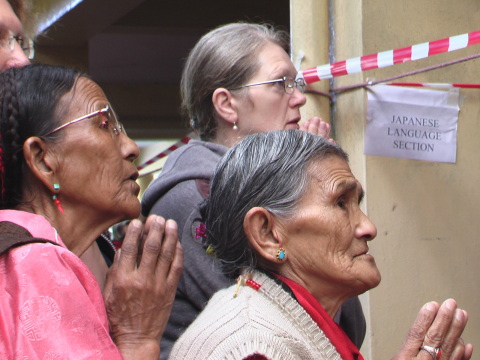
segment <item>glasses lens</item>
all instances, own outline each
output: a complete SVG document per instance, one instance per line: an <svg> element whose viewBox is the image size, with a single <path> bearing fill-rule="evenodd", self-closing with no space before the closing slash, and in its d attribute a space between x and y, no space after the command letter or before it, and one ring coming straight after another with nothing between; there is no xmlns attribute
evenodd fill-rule
<svg viewBox="0 0 480 360"><path fill-rule="evenodd" d="M6 36L4 40L2 40L2 43L5 44L4 47L8 46L8 47L12 52L14 49L16 40L16 36L10 31Z"/></svg>
<svg viewBox="0 0 480 360"><path fill-rule="evenodd" d="M294 79L290 78L285 78L284 83L285 92L288 94L292 94L294 90L295 84L295 83Z"/></svg>
<svg viewBox="0 0 480 360"><path fill-rule="evenodd" d="M295 82L297 89L303 94L305 91L305 87L306 85L303 79L301 78L300 78L295 81Z"/></svg>
<svg viewBox="0 0 480 360"><path fill-rule="evenodd" d="M125 134L126 136L127 134L126 130L125 128L123 124L124 123L118 122L118 128L120 131L121 132Z"/></svg>
<svg viewBox="0 0 480 360"><path fill-rule="evenodd" d="M33 41L29 38L24 36L16 36L10 31L4 39L0 39L0 47L6 48L8 47L12 52L15 48L16 43L21 48L27 58L31 60L34 58L34 45Z"/></svg>
<svg viewBox="0 0 480 360"><path fill-rule="evenodd" d="M113 129L112 129L114 134L118 136L122 131L125 135L126 133L125 129L123 125L123 124L119 122L117 117L115 113L111 107L109 105L108 114L108 120L111 122Z"/></svg>
<svg viewBox="0 0 480 360"><path fill-rule="evenodd" d="M24 37L19 39L19 44L21 47L26 57L31 60L34 58L35 53L33 40L29 39L31 38Z"/></svg>

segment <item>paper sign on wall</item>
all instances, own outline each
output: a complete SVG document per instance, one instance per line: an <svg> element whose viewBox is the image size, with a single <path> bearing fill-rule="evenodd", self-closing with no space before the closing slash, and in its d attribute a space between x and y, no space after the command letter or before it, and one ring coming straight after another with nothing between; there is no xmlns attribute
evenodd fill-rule
<svg viewBox="0 0 480 360"><path fill-rule="evenodd" d="M455 88L447 91L408 88L385 85L378 85L369 89L368 94L367 120L364 153L368 155L373 155L452 163L456 163L456 140L459 106L459 89Z"/></svg>

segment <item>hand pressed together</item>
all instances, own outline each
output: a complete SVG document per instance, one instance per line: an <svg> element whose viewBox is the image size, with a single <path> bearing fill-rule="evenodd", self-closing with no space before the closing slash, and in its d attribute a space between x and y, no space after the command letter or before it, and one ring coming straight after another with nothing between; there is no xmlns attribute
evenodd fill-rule
<svg viewBox="0 0 480 360"><path fill-rule="evenodd" d="M178 242L177 225L173 220L165 220L161 217L153 215L148 217L144 226L139 220L133 220L128 227L121 250L117 253L114 263L109 270L104 291L104 297L110 328L111 337L118 347L125 359L157 359L160 352L159 344L170 314L177 286L183 267L183 252Z"/></svg>
<svg viewBox="0 0 480 360"><path fill-rule="evenodd" d="M430 353L426 350L420 349L423 346L440 349L438 360L467 360L471 358L474 347L470 344L465 344L460 336L465 328L468 319L468 315L466 311L457 308L456 302L452 299L448 299L440 306L435 302L430 302L424 305L418 314L416 319L409 332L400 350L392 360L435 360L435 355Z"/></svg>

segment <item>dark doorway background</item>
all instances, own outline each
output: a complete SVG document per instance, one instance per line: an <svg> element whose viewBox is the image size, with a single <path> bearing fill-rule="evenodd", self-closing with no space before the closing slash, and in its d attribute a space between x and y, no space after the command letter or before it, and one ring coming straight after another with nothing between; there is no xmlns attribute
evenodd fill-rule
<svg viewBox="0 0 480 360"><path fill-rule="evenodd" d="M139 140L150 139L180 138L188 132L187 120L180 116L179 81L185 57L201 35L217 26L234 21L267 22L288 31L290 22L289 0L211 0L207 1L189 0L164 1L156 0L84 0L48 27L37 40L37 61L76 67L88 72L104 89L132 138Z"/></svg>

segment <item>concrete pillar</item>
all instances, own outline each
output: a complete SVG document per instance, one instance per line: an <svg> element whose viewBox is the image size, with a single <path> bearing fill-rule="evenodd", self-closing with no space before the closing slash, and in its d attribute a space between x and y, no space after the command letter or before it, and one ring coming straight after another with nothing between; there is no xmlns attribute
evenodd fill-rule
<svg viewBox="0 0 480 360"><path fill-rule="evenodd" d="M291 0L291 24L292 46L292 60L297 66L297 70L302 70L317 66L329 62L328 48L329 42L328 0ZM302 119L308 119L315 116L321 116L325 121L330 122L330 110L329 99L323 96L311 93L307 93L307 104L301 109ZM329 83L328 81L313 83L307 87L307 90L320 91L328 93ZM303 51L304 55L303 60L299 63L299 57Z"/></svg>

